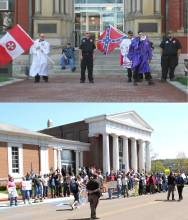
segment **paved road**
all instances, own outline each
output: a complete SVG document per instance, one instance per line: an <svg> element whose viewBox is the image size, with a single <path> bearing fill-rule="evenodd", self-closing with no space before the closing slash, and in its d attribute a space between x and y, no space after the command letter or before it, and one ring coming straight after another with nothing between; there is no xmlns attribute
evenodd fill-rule
<svg viewBox="0 0 188 220"><path fill-rule="evenodd" d="M188 186L184 190L184 200L180 202L178 201L166 201L166 193L157 194L138 197L125 198L109 200L100 200L99 206L97 210L97 215L102 220L121 220L125 219L140 220L146 220L150 219L155 220L177 220L179 219L184 220L188 220L187 203L188 205ZM88 204L72 212L70 209L67 210L61 207L58 207L54 204L43 204L38 206L34 206L14 208L10 209L6 209L0 210L0 219L7 220L34 220L32 219L43 220L89 220L90 213Z"/></svg>
<svg viewBox="0 0 188 220"><path fill-rule="evenodd" d="M187 102L188 98L186 94L180 91L171 85L167 83L161 83L159 80L155 79L155 86L148 86L146 82L138 83L140 84L136 87L128 83L124 76L95 76L95 84L88 84L90 83L80 84L79 81L79 76L78 74L74 76L55 76L50 79L49 83L40 82L39 84L33 83L33 80L27 80L3 87L0 88L0 102Z"/></svg>

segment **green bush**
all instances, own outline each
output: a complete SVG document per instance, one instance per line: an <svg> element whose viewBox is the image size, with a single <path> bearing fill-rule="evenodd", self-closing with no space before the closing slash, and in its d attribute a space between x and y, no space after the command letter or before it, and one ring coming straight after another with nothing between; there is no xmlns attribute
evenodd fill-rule
<svg viewBox="0 0 188 220"><path fill-rule="evenodd" d="M0 186L0 191L6 191L6 186Z"/></svg>
<svg viewBox="0 0 188 220"><path fill-rule="evenodd" d="M180 77L177 77L176 80L177 81L186 86L188 85L188 77L184 76Z"/></svg>
<svg viewBox="0 0 188 220"><path fill-rule="evenodd" d="M0 82L3 82L10 81L10 78L5 76L0 76Z"/></svg>

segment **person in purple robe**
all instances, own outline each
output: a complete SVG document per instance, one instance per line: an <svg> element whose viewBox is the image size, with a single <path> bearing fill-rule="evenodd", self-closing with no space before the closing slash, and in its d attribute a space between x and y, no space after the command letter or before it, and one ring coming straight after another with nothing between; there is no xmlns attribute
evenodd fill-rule
<svg viewBox="0 0 188 220"><path fill-rule="evenodd" d="M137 37L133 39L129 49L129 52L127 57L132 61L132 66L131 68L133 72L134 84L135 85L137 85L137 83L139 80L139 74L145 75L145 79L147 80L149 85L152 85L153 83L150 71L150 68L149 63L151 62L152 58L152 52L151 43L144 33L141 31L138 32L138 37Z"/></svg>

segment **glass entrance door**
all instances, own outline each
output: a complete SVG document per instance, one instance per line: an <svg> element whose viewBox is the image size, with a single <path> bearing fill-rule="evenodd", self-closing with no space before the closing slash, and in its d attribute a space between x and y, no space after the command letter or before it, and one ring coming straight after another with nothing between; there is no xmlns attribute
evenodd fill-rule
<svg viewBox="0 0 188 220"><path fill-rule="evenodd" d="M74 169L73 164L66 163L62 163L62 167L63 171L65 174L70 174L68 175L72 174L73 171L74 173Z"/></svg>

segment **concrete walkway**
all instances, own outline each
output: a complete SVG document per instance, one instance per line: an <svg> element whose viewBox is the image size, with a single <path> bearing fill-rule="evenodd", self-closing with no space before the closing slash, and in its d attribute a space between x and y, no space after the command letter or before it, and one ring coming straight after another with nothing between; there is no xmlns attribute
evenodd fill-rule
<svg viewBox="0 0 188 220"><path fill-rule="evenodd" d="M63 206L61 205L66 204L71 210L71 204L73 203L74 199L74 197L72 196L68 197L54 198L45 199L41 202L34 203L34 201L35 200L31 199L31 203L29 204L24 204L23 200L20 197L18 200L18 204L19 205L10 207L9 202L7 198L8 198L7 194L5 199L5 197L3 198L2 196L4 195L0 194L0 210L9 208L17 208L19 207L30 206L43 204L47 204L51 203L54 204L58 206Z"/></svg>
<svg viewBox="0 0 188 220"><path fill-rule="evenodd" d="M132 83L128 83L126 77L118 75L116 76L96 76L94 85L87 82L81 85L79 81L80 75L76 72L74 76L54 76L49 78L49 84L42 81L39 83L33 83L33 79L26 80L2 87L0 87L0 102L187 102L188 98L187 93L183 92L175 87L168 83L161 83L159 79L154 79L155 85L149 86L145 81L134 87Z"/></svg>

